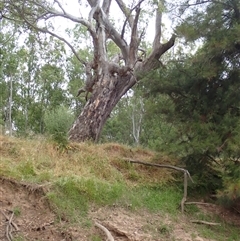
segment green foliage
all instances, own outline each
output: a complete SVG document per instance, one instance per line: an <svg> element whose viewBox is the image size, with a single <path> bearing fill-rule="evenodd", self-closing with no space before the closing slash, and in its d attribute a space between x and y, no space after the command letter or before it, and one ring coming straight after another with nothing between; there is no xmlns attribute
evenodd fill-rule
<svg viewBox="0 0 240 241"><path fill-rule="evenodd" d="M80 220L81 216L86 214L88 210L88 206L93 203L97 205L111 205L115 200L121 196L125 186L121 183L110 183L102 181L97 179L91 178L91 179L72 177L63 177L55 183L56 188L54 192L50 193L48 196L50 200L54 203L58 211L60 212L59 215L65 215L71 217L75 219L75 221Z"/></svg>
<svg viewBox="0 0 240 241"><path fill-rule="evenodd" d="M63 106L61 106L53 110L49 110L45 113L44 117L44 121L46 129L46 131L57 144L61 147L66 147L68 141L67 137L67 133L73 122L74 118L69 109Z"/></svg>
<svg viewBox="0 0 240 241"><path fill-rule="evenodd" d="M167 149L168 153L172 153L171 152L175 153L178 148L176 145L172 145L172 141L176 135L177 124L170 122L172 121L168 121L171 117L173 110L171 109L173 105L172 103L166 95L162 95L157 97L152 96L145 100L145 112L143 122L141 137L141 144L150 148L157 151L165 152ZM162 115L163 112L166 115Z"/></svg>
<svg viewBox="0 0 240 241"><path fill-rule="evenodd" d="M19 235L16 235L13 237L13 241L26 241L25 237L23 237L20 233Z"/></svg>
<svg viewBox="0 0 240 241"><path fill-rule="evenodd" d="M34 176L36 176L36 172L35 172L33 164L29 161L25 161L27 162L22 162L18 165L16 173L20 174L22 178L25 177L23 178L29 179Z"/></svg>
<svg viewBox="0 0 240 241"><path fill-rule="evenodd" d="M226 178L232 177L233 173L228 172L231 168L226 166L227 162L233 164L230 160L239 158L239 149L236 145L239 139L240 96L238 92L240 85L240 65L239 61L240 57L240 18L239 14L240 6L235 0L230 0L226 4L211 1L202 8L196 8L177 29L178 33L185 37L186 42L191 41L197 41L201 42L201 46L195 54L187 56L183 54L171 61L166 68L150 73L151 78L150 90L145 91L151 103L147 109L148 114L153 110L153 115L155 119L158 117L164 127L173 126L170 133L166 135L163 128L162 134L166 140L166 142L158 138L154 140L161 151L161 145L169 153L177 155L182 161L194 177L199 191L200 185L203 191L215 191L222 188L222 184L228 191ZM154 127L159 134L160 124ZM168 142L168 146L163 144Z"/></svg>
<svg viewBox="0 0 240 241"><path fill-rule="evenodd" d="M91 240L94 241L101 241L103 239L99 236L94 235Z"/></svg>
<svg viewBox="0 0 240 241"><path fill-rule="evenodd" d="M38 35L26 32L23 37L21 43L17 42L16 30L10 24L10 23L1 22L2 32L0 35L0 41L5 43L0 52L0 75L2 80L0 84L1 91L0 112L1 121L8 131L10 125L14 123L15 134L25 136L36 133L43 133L44 124L43 123L43 114L48 107L52 109L63 103L68 105L65 88L66 84L64 77L64 64L66 63L64 55L64 45L60 42L54 39L45 37L45 42L44 39L39 40ZM39 53L41 53L41 60L39 54Z"/></svg>
<svg viewBox="0 0 240 241"><path fill-rule="evenodd" d="M64 216L73 218L74 221L81 221L81 217L87 214L88 208L90 204L99 205L119 205L134 210L145 208L152 212L160 211L169 213L170 214L176 214L182 197L182 191L174 188L161 187L157 186L140 186L133 188L128 187L123 183L109 183L101 180L72 177L64 177L56 181L54 191L48 194L48 197L55 206L56 210L61 217Z"/></svg>
<svg viewBox="0 0 240 241"><path fill-rule="evenodd" d="M223 166L222 174L223 184L223 188L218 191L218 196L221 203L227 206L233 206L238 205L240 198L240 166L239 159L231 160L227 160L227 158Z"/></svg>
<svg viewBox="0 0 240 241"><path fill-rule="evenodd" d="M198 208L197 206L193 205L186 205L185 210L188 214L187 215L189 218L190 216L192 220L200 220L208 222L214 222L222 224L214 226L210 225L199 225L198 234L199 232L200 236L204 237L208 239L222 241L237 241L239 236L239 229L237 224L233 226L229 223L221 219L221 216L216 215L210 212L203 212L202 208Z"/></svg>
<svg viewBox="0 0 240 241"><path fill-rule="evenodd" d="M133 210L141 208L146 208L150 211L153 212L162 211L166 212L170 214L175 214L178 210L179 205L181 201L182 195L182 191L179 190L173 187L169 188L170 187L158 186L153 186L149 185L147 186L139 186L135 188L133 188L123 195L122 199L120 200L120 204L124 205Z"/></svg>
<svg viewBox="0 0 240 241"><path fill-rule="evenodd" d="M132 112L131 108L132 98L130 97L123 97L119 102L112 113L110 117L106 123L103 129L101 137L101 141L106 142L114 142L132 144L134 143L134 141L132 133L132 125L131 116Z"/></svg>
<svg viewBox="0 0 240 241"><path fill-rule="evenodd" d="M21 215L21 208L17 206L15 207L14 207L13 211L14 215L18 217L19 216Z"/></svg>

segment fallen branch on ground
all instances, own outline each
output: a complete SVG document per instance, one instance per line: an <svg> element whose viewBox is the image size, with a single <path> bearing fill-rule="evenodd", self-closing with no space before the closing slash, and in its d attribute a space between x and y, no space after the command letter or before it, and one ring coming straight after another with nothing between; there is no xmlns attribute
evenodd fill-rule
<svg viewBox="0 0 240 241"><path fill-rule="evenodd" d="M220 223L216 223L210 222L199 220L193 220L191 221L192 223L203 224L215 226L220 226L221 224Z"/></svg>
<svg viewBox="0 0 240 241"><path fill-rule="evenodd" d="M105 233L107 237L107 241L114 241L114 239L109 230L102 225L96 222L95 221L95 226L99 228Z"/></svg>
<svg viewBox="0 0 240 241"><path fill-rule="evenodd" d="M212 203L198 202L185 202L186 205L190 205L194 204L201 205L216 205Z"/></svg>
<svg viewBox="0 0 240 241"><path fill-rule="evenodd" d="M193 183L193 181L190 174L186 169L170 165L160 164L144 162L143 161L135 160L129 158L125 158L122 160L132 163L140 164L148 166L152 166L160 168L166 168L175 170L180 171L184 173L184 193L183 197L181 201L181 208L182 214L184 211L184 205L187 199L187 185L188 187L187 178L189 178Z"/></svg>
<svg viewBox="0 0 240 241"><path fill-rule="evenodd" d="M8 222L7 221L6 232L6 237L8 241L12 241L13 240L12 231L13 231L12 229L14 226L15 230L15 231L19 231L19 229L17 225L12 221L14 214L14 213L13 211L10 218L3 212L4 211L0 209L0 211L4 217L5 217Z"/></svg>

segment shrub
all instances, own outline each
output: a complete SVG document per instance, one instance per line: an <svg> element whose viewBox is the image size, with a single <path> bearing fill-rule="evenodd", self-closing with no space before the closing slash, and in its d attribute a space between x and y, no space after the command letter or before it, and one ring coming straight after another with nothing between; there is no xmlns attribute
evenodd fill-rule
<svg viewBox="0 0 240 241"><path fill-rule="evenodd" d="M66 147L67 143L68 143L67 134L68 131L73 122L74 118L73 114L69 111L69 109L63 106L61 106L57 108L56 109L47 111L44 116L44 122L46 130L46 132L50 135L52 140L56 142L60 147Z"/></svg>

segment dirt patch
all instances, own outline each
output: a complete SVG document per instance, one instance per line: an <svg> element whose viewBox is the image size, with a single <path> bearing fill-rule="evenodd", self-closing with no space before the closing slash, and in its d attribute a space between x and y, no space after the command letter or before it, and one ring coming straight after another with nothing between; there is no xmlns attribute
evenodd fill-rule
<svg viewBox="0 0 240 241"><path fill-rule="evenodd" d="M110 209L103 208L91 213L92 218L99 220L104 226L108 228L114 236L114 241L126 241L124 240L133 241L215 241L200 237L197 231L193 229L189 228L189 223L186 217L181 217L180 220L173 220L168 216L164 214L157 214L142 210L140 211L128 211L122 208L114 208Z"/></svg>
<svg viewBox="0 0 240 241"><path fill-rule="evenodd" d="M7 224L12 215L12 221L17 225L18 231L13 226L12 237L26 238L23 240L62 240L63 236L61 232L55 225L55 214L51 211L47 201L44 197L44 193L43 189L39 186L35 185L29 185L22 183L18 183L11 180L5 179L0 179L0 206L1 210L0 217L1 224L0 229L0 240L7 240L6 234Z"/></svg>
<svg viewBox="0 0 240 241"><path fill-rule="evenodd" d="M106 234L101 230L93 225L95 221L101 224L109 230L114 237L114 241L164 241L168 240L189 241L210 241L212 240L202 238L195 229L189 228L189 221L184 215L177 220L173 220L165 214L160 214L150 213L146 211L131 211L118 206L106 207L96 209L92 208L88 215L88 220L90 220L88 227L84 227L79 224L71 224L68 220L60 219L56 215L52 210L45 196L47 186L31 185L3 178L0 178L0 240L5 241L13 240L30 241L38 240L39 241L83 241L100 240L106 240ZM12 219L13 226L9 225L9 219ZM6 236L7 233L12 235L13 239ZM11 227L12 232L8 231ZM213 209L216 211L216 207Z"/></svg>

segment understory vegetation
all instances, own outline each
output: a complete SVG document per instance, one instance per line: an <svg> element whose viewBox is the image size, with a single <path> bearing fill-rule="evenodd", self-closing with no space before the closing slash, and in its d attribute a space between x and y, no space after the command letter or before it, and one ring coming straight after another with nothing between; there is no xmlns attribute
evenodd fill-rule
<svg viewBox="0 0 240 241"><path fill-rule="evenodd" d="M72 224L76 223L81 225L86 228L92 226L92 220L88 219L88 214L91 209L97 209L102 207L117 208L123 208L131 212L139 212L145 210L150 213L165 215L177 220L182 215L190 219L198 219L211 222L224 222L224 225L220 227L216 226L199 227L199 231L205 238L214 238L219 241L223 240L236 241L238 236L238 228L226 223L217 216L204 213L193 205L186 205L185 209L185 213L181 215L180 203L183 196L183 177L174 170L146 166L134 164L127 162L126 158L141 160L152 163L175 165L179 165L178 160L169 157L149 150L135 147L135 148L114 143L102 144L85 143L79 144L70 144L66 150L59 149L57 144L50 142L42 136L35 137L34 139L24 139L12 138L0 136L0 149L1 153L0 172L1 177L12 179L21 182L36 185L40 185L45 190L46 196L52 208L57 215L59 219L69 220ZM204 197L199 195L198 190L193 188L189 188L188 200L198 200ZM160 235L163 237L171 232L171 226L161 225Z"/></svg>
<svg viewBox="0 0 240 241"><path fill-rule="evenodd" d="M113 1L78 0L78 8L89 13L89 18L74 16L64 10L68 1L23 0L19 1L5 0L0 3L1 18L0 28L0 176L20 181L43 185L46 190L46 196L60 219L64 217L74 222L82 222L87 219L88 213L91 208L103 206L122 207L132 212L145 209L149 212L163 212L173 216L178 215L181 201L184 196L183 172L134 163L128 160L138 160L150 163L170 165L183 168L190 173L192 180L188 179L188 199L217 203L240 214L240 17L240 0L178 1L116 1L122 16L121 22L110 14L110 6ZM235 229L225 224L222 232L219 227L205 228L206 236L216 235L214 239L219 240L236 240ZM191 205L185 205L185 215L190 218L201 217L207 220L211 219ZM156 31L151 42L146 34L154 13L156 14ZM69 21L66 28L60 30L55 25L59 17ZM164 15L174 19L168 22L172 27L165 25ZM163 226L162 233L172 231ZM229 234L228 227L233 233L233 237ZM170 30L172 37L167 36Z"/></svg>

